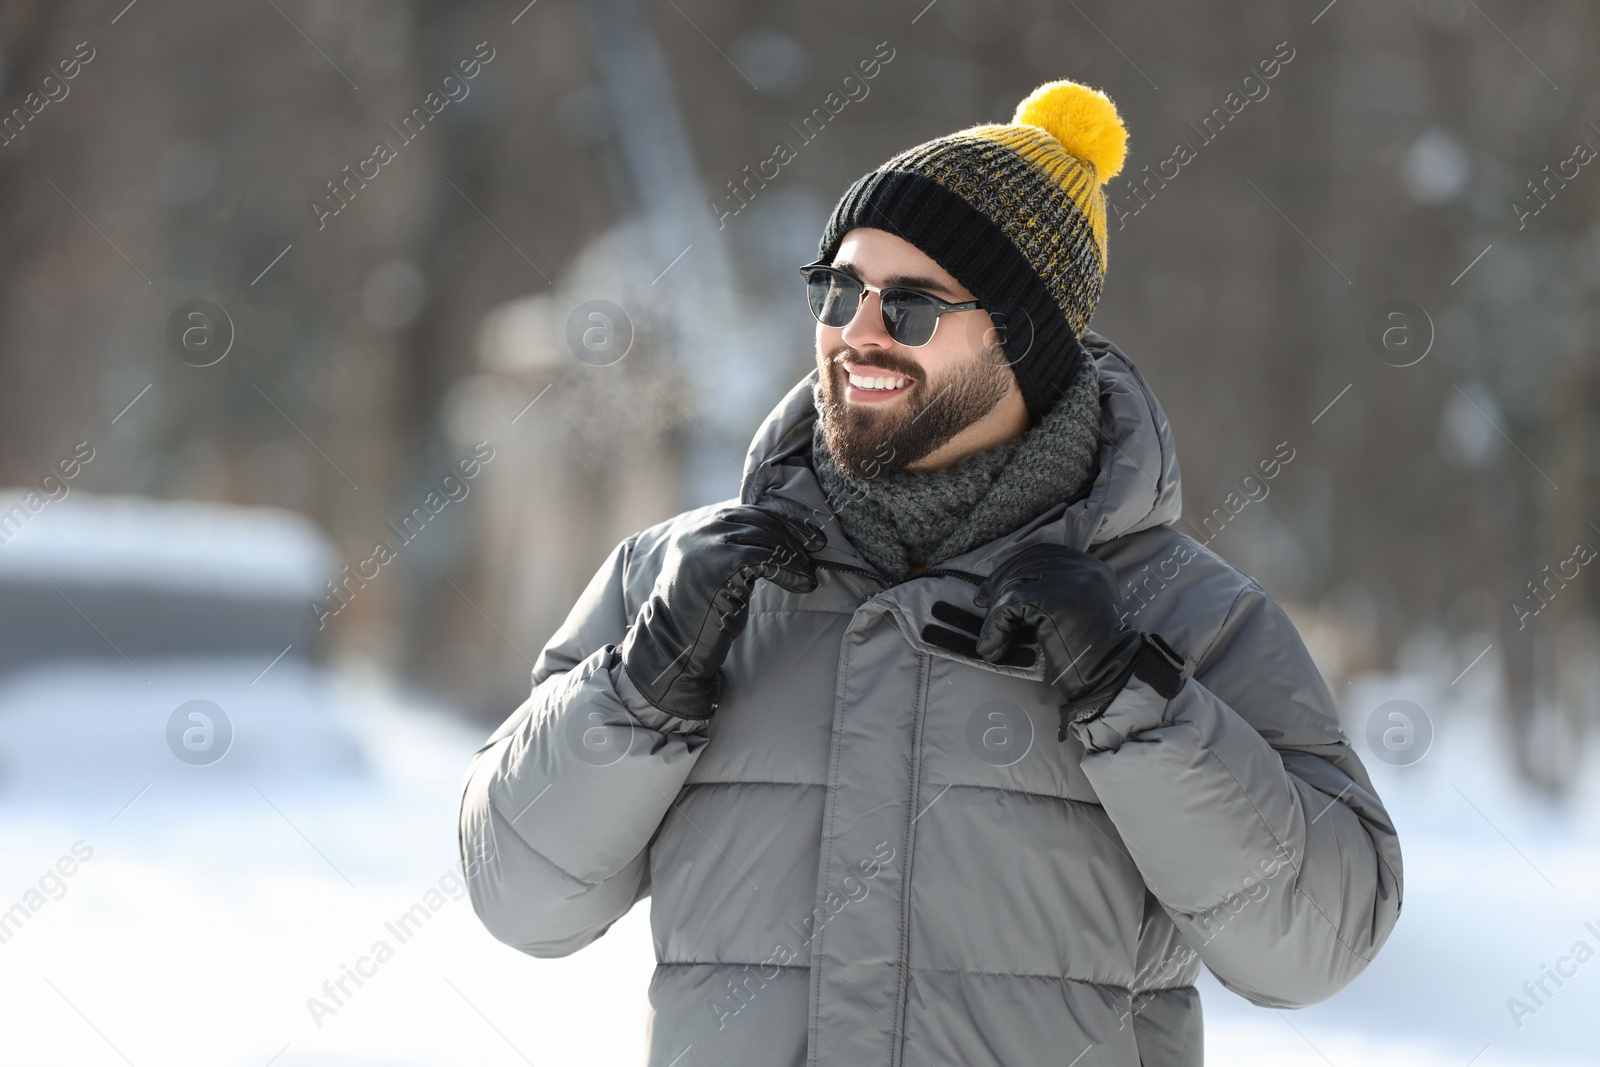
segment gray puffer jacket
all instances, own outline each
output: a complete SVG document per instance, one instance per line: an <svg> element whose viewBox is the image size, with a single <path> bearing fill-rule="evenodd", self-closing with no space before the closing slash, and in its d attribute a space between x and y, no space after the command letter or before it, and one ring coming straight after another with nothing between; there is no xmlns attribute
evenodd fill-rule
<svg viewBox="0 0 1600 1067"><path fill-rule="evenodd" d="M1202 961L1226 987L1260 1006L1299 1007L1329 998L1362 972L1389 935L1401 910L1402 860L1395 829L1337 719L1335 704L1290 620L1257 582L1170 525L1180 514L1179 473L1167 419L1135 366L1092 331L1085 339L1101 376L1102 442L1097 479L1085 498L1052 508L1017 531L894 586L877 577L843 535L809 466L815 371L784 398L758 431L745 462L740 500L819 516L828 535L816 591L801 596L758 581L747 628L726 662L722 703L713 720L691 723L648 706L617 663L616 649L655 581L669 539L714 509L695 509L632 536L613 549L533 668L531 694L473 757L460 809L462 856L476 913L495 937L533 956L566 956L594 940L648 894L657 967L649 989L650 1067L910 1067L932 1065L1175 1067L1202 1063L1202 1011L1194 983ZM1187 661L1181 690L1169 701L1135 678L1098 721L1058 739L1059 696L1034 665L993 665L964 653L976 583L1016 551L1039 541L1087 548L1118 572L1131 624L1164 637Z"/></svg>

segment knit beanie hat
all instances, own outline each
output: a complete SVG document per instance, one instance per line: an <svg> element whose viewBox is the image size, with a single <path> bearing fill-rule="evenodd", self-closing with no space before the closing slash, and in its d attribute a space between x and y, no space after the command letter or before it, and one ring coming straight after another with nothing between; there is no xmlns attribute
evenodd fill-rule
<svg viewBox="0 0 1600 1067"><path fill-rule="evenodd" d="M835 206L819 244L819 261L831 264L846 233L857 226L887 230L919 248L974 294L991 316L1031 418L1043 416L1072 381L1084 354L1080 340L1099 299L1106 267L1106 201L1101 187L1121 170L1126 152L1126 130L1111 99L1098 90L1066 79L1043 83L1019 103L1009 124L978 124L905 150L854 182Z"/></svg>

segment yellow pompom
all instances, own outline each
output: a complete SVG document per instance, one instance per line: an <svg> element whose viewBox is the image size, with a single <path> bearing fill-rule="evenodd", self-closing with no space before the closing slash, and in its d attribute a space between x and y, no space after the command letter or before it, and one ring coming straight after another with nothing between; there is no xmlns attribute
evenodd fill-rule
<svg viewBox="0 0 1600 1067"><path fill-rule="evenodd" d="M1056 80L1040 85L1017 105L1012 122L1040 127L1053 135L1070 155L1090 161L1096 168L1101 183L1105 183L1119 173L1125 160L1127 132L1113 102L1103 92L1069 80Z"/></svg>

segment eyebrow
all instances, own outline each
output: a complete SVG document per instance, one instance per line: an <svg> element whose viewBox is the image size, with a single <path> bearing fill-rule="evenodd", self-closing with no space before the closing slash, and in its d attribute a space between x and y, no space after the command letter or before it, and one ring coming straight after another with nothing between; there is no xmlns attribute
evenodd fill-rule
<svg viewBox="0 0 1600 1067"><path fill-rule="evenodd" d="M931 277L903 274L893 274L886 277L884 283L885 288L895 286L925 289L955 300L957 295L947 285ZM835 262L833 266L850 274L859 281L863 281L858 267L850 262Z"/></svg>

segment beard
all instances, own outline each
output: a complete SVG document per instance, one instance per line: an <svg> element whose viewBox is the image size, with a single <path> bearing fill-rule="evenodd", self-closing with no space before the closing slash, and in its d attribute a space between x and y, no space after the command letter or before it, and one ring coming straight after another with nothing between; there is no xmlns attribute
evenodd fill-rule
<svg viewBox="0 0 1600 1067"><path fill-rule="evenodd" d="M848 474L859 479L899 471L931 453L991 411L1007 396L1013 374L999 344L992 344L979 357L965 361L938 376L929 379L918 363L891 352L876 353L869 362L847 344L839 346L823 360L818 377L824 405L820 413L826 445L835 463ZM893 402L876 404L851 404L845 400L847 377L840 360L877 366L913 381L906 393Z"/></svg>

